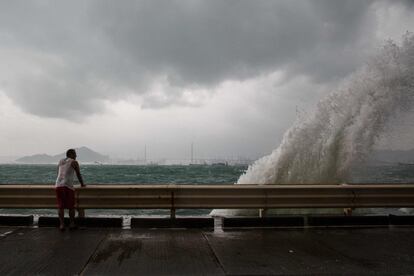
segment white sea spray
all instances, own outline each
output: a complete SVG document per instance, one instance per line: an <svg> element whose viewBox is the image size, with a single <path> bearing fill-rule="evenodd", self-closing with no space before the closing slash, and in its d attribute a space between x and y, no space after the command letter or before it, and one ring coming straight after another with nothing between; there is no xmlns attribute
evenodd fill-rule
<svg viewBox="0 0 414 276"><path fill-rule="evenodd" d="M374 144L384 129L388 120L394 115L408 109L413 102L414 94L414 36L407 33L401 46L389 41L378 54L367 64L347 79L343 83L338 89L320 101L314 112L298 120L285 134L279 147L270 154L258 160L248 168L247 172L240 177L237 184L288 184L295 183L299 184L316 183L340 183L346 181L352 164L363 161L371 152Z"/></svg>
<svg viewBox="0 0 414 276"><path fill-rule="evenodd" d="M350 171L353 165L364 162L371 152L373 147L390 119L412 108L414 101L414 35L406 32L400 46L390 40L362 67L342 82L337 89L320 101L314 111L298 119L284 135L281 144L269 155L258 160L247 169L246 173L240 176L236 184L336 184L346 182L349 177ZM238 214L236 210L226 210L224 214ZM213 215L223 214L224 211L214 210Z"/></svg>

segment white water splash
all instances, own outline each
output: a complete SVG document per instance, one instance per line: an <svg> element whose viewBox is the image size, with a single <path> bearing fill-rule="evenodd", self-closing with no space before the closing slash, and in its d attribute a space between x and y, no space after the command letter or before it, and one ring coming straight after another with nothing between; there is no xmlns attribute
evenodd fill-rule
<svg viewBox="0 0 414 276"><path fill-rule="evenodd" d="M320 101L315 111L295 123L285 134L279 147L270 154L258 160L248 168L247 172L239 178L237 184L281 184L338 183L346 181L352 165L365 159L371 151L373 146L391 117L399 112L406 110L413 104L414 92L414 35L406 34L400 47L389 40L381 50L368 64L348 78L339 88L324 99Z"/></svg>
<svg viewBox="0 0 414 276"><path fill-rule="evenodd" d="M297 120L293 126L285 133L280 146L269 155L257 160L239 179L237 184L283 184L342 183L347 181L352 165L363 162L370 153L374 144L384 129L388 120L400 112L407 110L414 104L414 34L406 33L400 46L389 40L380 51L364 67L357 71L344 81L339 87L328 96L320 101L313 113L307 115ZM236 214L241 214L236 210L226 210L223 215ZM211 215L222 215L224 211L214 210Z"/></svg>

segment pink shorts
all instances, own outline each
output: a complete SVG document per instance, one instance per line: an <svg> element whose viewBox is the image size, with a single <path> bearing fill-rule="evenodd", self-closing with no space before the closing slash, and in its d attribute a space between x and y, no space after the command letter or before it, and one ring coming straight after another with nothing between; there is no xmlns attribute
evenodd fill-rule
<svg viewBox="0 0 414 276"><path fill-rule="evenodd" d="M57 187L55 188L57 201L58 207L60 209L65 209L65 208L69 209L73 209L75 204L75 194L73 190L67 187L63 186L64 187Z"/></svg>

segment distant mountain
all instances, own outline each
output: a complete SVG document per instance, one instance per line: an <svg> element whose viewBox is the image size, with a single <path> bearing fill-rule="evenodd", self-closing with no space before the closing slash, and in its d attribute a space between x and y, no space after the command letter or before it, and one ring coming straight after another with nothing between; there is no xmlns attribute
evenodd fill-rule
<svg viewBox="0 0 414 276"><path fill-rule="evenodd" d="M66 158L66 152L64 152L53 156L46 154L38 154L30 156L25 156L16 160L16 162L20 163L29 164L53 164L57 163L61 159ZM90 163L94 163L96 162L101 163L105 163L109 161L109 156L103 155L90 149L86 147L75 148L77 155L77 160L81 162Z"/></svg>
<svg viewBox="0 0 414 276"><path fill-rule="evenodd" d="M410 149L412 150L378 150L374 152L369 160L369 162L374 162L395 163L413 163L414 161L414 149Z"/></svg>
<svg viewBox="0 0 414 276"><path fill-rule="evenodd" d="M35 164L45 164L56 163L54 157L46 154L34 154L36 155L29 156L25 156L16 160L16 162L20 163Z"/></svg>
<svg viewBox="0 0 414 276"><path fill-rule="evenodd" d="M15 162L16 158L18 158L18 156L0 156L0 164L11 164Z"/></svg>

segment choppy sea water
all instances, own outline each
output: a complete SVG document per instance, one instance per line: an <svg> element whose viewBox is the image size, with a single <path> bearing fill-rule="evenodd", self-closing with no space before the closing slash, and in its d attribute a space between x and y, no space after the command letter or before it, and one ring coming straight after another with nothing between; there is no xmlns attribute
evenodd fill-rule
<svg viewBox="0 0 414 276"><path fill-rule="evenodd" d="M86 184L143 184L213 184L218 185L235 183L241 175L246 171L247 167L243 166L182 166L178 165L164 166L88 165L81 165L81 170ZM414 183L414 166L392 164L390 165L356 167L352 171L349 183ZM0 184L48 184L53 185L56 177L56 165L0 165ZM169 210L87 210L87 215L131 215L135 216L146 215L169 215ZM49 209L0 209L0 213L5 214L55 214L57 210ZM201 209L199 210L177 210L177 215L208 215L211 209Z"/></svg>
<svg viewBox="0 0 414 276"><path fill-rule="evenodd" d="M151 165L145 166L123 165L81 165L81 172L86 184L185 184L227 184L236 182L238 178L248 167L242 166L209 166L199 165L185 166L179 165L163 166ZM0 165L0 184L31 184L35 183L42 184L50 184L55 182L57 171L57 165Z"/></svg>
<svg viewBox="0 0 414 276"><path fill-rule="evenodd" d="M235 183L239 177L248 168L245 166L208 166L200 165L184 166L180 165L162 166L151 165L145 166L121 165L81 165L81 171L86 185L91 184L143 184L214 184L218 185ZM48 184L53 185L56 178L57 170L57 165L16 165L0 165L0 184ZM86 210L87 215L169 215L169 210L108 210ZM57 210L43 209L0 209L0 213L5 214L55 214ZM200 209L198 210L177 210L177 215L208 215L211 209Z"/></svg>

